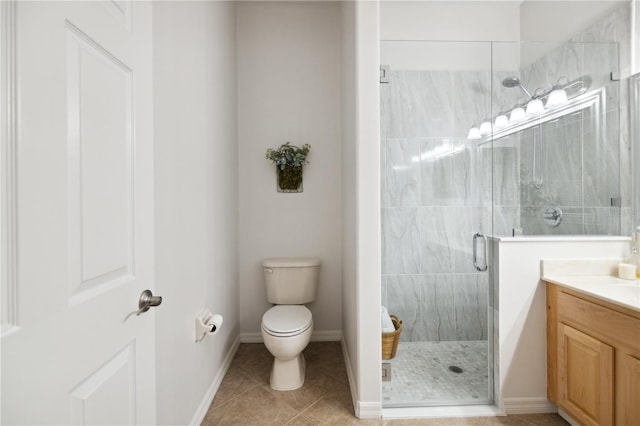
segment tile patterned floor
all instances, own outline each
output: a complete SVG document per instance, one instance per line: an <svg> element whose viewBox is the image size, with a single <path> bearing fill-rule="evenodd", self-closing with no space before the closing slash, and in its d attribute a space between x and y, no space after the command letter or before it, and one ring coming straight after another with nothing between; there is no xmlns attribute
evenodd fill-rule
<svg viewBox="0 0 640 426"><path fill-rule="evenodd" d="M295 426L350 425L403 426L423 425L428 426L495 426L499 425L516 426L567 426L565 422L557 415L524 415L500 417L462 418L406 420L387 420L383 419L361 420L354 416L349 388L340 343L336 342L310 343L304 352L307 363L307 374L304 386L297 391L281 392L272 390L269 385L269 376L272 360L271 356L262 344L241 344L229 370L226 375L202 424L203 426L224 425L243 426L247 425L266 426L288 425Z"/></svg>
<svg viewBox="0 0 640 426"><path fill-rule="evenodd" d="M383 407L389 407L420 405L444 405L455 401L459 404L479 404L489 401L487 347L487 341L445 341L441 342L399 342L396 357L389 361L392 365L392 379L388 382L382 382ZM464 370L460 373L449 371L449 366L458 366Z"/></svg>

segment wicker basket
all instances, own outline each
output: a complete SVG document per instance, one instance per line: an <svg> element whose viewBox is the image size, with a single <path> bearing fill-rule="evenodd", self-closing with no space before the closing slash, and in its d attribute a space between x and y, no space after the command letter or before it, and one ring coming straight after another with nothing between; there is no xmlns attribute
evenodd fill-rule
<svg viewBox="0 0 640 426"><path fill-rule="evenodd" d="M394 315L390 315L395 328L395 332L382 333L382 360L388 360L394 358L396 354L398 344L400 339L400 335L402 331L402 321L398 317Z"/></svg>

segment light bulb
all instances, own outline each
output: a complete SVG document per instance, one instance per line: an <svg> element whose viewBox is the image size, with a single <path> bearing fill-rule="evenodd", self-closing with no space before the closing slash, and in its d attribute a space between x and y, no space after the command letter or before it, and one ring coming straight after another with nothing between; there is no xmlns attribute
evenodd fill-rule
<svg viewBox="0 0 640 426"><path fill-rule="evenodd" d="M516 123L522 121L525 117L525 110L521 107L516 107L511 111L509 119L510 123Z"/></svg>
<svg viewBox="0 0 640 426"><path fill-rule="evenodd" d="M563 89L554 89L549 95L546 103L546 107L554 107L562 105L567 103L568 99L566 91Z"/></svg>
<svg viewBox="0 0 640 426"><path fill-rule="evenodd" d="M496 118L494 124L495 129L498 130L505 128L508 125L509 121L508 117L504 113L500 113Z"/></svg>
<svg viewBox="0 0 640 426"><path fill-rule="evenodd" d="M484 136L488 135L490 134L492 130L492 126L490 121L488 120L486 120L482 122L479 129L481 135Z"/></svg>
<svg viewBox="0 0 640 426"><path fill-rule="evenodd" d="M482 137L480 131L480 129L474 125L474 126L470 128L467 139L472 140L480 139Z"/></svg>
<svg viewBox="0 0 640 426"><path fill-rule="evenodd" d="M529 116L539 114L544 110L544 106L541 100L537 98L533 99L531 99L528 103L526 109L526 115Z"/></svg>

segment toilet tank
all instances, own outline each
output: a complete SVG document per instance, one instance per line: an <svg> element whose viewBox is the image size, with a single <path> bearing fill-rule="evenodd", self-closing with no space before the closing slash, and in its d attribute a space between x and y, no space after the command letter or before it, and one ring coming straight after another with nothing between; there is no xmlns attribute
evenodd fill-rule
<svg viewBox="0 0 640 426"><path fill-rule="evenodd" d="M305 304L315 300L317 293L317 289L319 270L321 262L319 258L271 258L263 260L262 264L268 301L274 304Z"/></svg>

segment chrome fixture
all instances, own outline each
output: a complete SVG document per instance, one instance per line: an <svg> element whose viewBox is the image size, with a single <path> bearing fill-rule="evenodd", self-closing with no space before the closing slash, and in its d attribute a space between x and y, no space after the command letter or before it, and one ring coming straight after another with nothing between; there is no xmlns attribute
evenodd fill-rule
<svg viewBox="0 0 640 426"><path fill-rule="evenodd" d="M383 84L389 84L390 82L390 66L388 65L380 65L380 83Z"/></svg>
<svg viewBox="0 0 640 426"><path fill-rule="evenodd" d="M488 269L488 257L487 240L486 236L479 232L474 234L473 239L473 265L478 271L483 272ZM477 248L477 242L479 239L483 241L484 258L483 259L484 265L478 265Z"/></svg>
<svg viewBox="0 0 640 426"><path fill-rule="evenodd" d="M538 95L538 91L536 91L533 96L523 85L517 77L514 76L506 78L502 81L502 85L507 88L519 87L523 92L527 96L528 100L526 107L526 115L531 116L539 113L543 111L544 107Z"/></svg>
<svg viewBox="0 0 640 426"><path fill-rule="evenodd" d="M150 290L146 289L141 294L138 301L138 310L130 313L125 317L124 322L133 315L137 315L138 316L148 311L152 307L159 306L162 302L162 296L154 296Z"/></svg>
<svg viewBox="0 0 640 426"><path fill-rule="evenodd" d="M561 209L557 207L547 207L543 213L543 217L545 224L551 227L555 227L559 226L561 222L563 217L563 213Z"/></svg>
<svg viewBox="0 0 640 426"><path fill-rule="evenodd" d="M507 88L519 87L525 94L526 95L528 99L532 99L533 97L526 89L522 84L519 79L518 77L512 76L513 77L509 77L505 78L502 82L502 85Z"/></svg>

